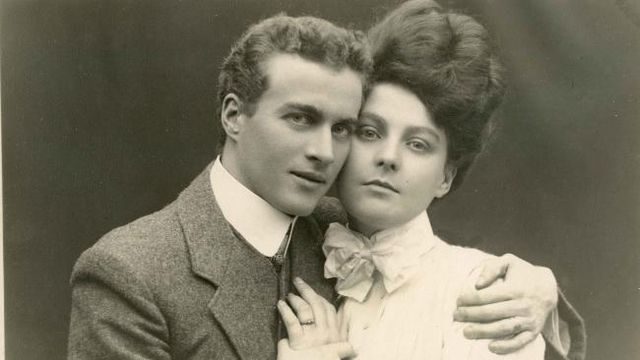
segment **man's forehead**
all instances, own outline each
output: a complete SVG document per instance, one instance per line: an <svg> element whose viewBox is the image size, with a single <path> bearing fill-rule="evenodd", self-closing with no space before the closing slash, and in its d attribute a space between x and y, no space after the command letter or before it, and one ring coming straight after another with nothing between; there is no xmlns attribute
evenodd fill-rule
<svg viewBox="0 0 640 360"><path fill-rule="evenodd" d="M284 102L306 104L321 108L338 109L351 113L359 111L362 98L362 78L359 73L347 67L336 69L324 64L303 58L297 55L289 54L278 54L266 60L263 67L266 84L265 91L262 95L261 100L278 100Z"/></svg>
<svg viewBox="0 0 640 360"><path fill-rule="evenodd" d="M285 81L300 78L307 78L311 76L321 76L326 78L345 77L351 79L357 78L362 87L363 84L363 75L346 64L339 66L332 65L319 61L305 58L297 54L285 53L278 52L271 55L262 62L260 67L268 85L278 81Z"/></svg>

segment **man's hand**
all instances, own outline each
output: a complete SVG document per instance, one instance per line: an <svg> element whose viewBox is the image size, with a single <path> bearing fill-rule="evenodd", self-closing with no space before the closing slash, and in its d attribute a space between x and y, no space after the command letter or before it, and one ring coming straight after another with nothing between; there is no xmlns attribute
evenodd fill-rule
<svg viewBox="0 0 640 360"><path fill-rule="evenodd" d="M311 348L300 350L295 350L291 348L288 339L281 339L278 344L278 351L277 360L340 360L357 356L351 345L347 342L335 343Z"/></svg>
<svg viewBox="0 0 640 360"><path fill-rule="evenodd" d="M458 297L458 307L454 314L455 321L472 323L465 327L464 336L470 339L494 339L489 346L491 351L498 354L507 354L520 349L533 340L541 332L549 314L556 307L558 294L556 280L550 269L533 265L511 254L486 261L474 287L464 292Z"/></svg>

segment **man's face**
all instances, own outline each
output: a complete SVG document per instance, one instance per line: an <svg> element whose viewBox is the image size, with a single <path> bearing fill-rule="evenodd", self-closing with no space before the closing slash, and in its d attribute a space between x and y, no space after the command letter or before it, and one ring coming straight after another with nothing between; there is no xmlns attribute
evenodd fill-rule
<svg viewBox="0 0 640 360"><path fill-rule="evenodd" d="M252 116L240 115L238 120L239 130L235 140L236 173L232 172L245 186L279 210L291 215L309 215L335 179L350 150L351 135L362 101L362 80L358 73L347 68L337 71L324 65L289 54L276 54L265 60L262 68L267 78L267 88L255 104L255 112Z"/></svg>

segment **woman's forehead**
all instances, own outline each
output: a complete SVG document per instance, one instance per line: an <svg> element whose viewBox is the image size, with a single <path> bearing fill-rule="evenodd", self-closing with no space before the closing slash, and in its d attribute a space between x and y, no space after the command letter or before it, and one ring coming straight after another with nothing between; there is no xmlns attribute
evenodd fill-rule
<svg viewBox="0 0 640 360"><path fill-rule="evenodd" d="M430 113L424 103L413 93L404 87L390 83L381 83L374 85L369 95L365 101L360 118L400 126L423 127L430 127L435 128L435 124Z"/></svg>

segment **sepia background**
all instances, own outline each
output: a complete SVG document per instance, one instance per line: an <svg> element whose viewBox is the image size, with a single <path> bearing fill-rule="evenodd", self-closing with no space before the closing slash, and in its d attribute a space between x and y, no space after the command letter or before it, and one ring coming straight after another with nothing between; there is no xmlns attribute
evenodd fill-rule
<svg viewBox="0 0 640 360"><path fill-rule="evenodd" d="M69 274L78 255L108 230L165 206L214 158L216 138L215 87L218 69L231 44L251 22L281 12L321 16L342 25L364 29L398 1L382 0L304 0L256 1L146 0L2 0L1 13L2 144L4 185L4 250L6 345L7 359L64 359L70 308ZM461 189L432 210L433 223L459 243L475 245L498 254L510 252L553 269L563 290L586 320L589 359L636 359L640 351L640 65L640 4L633 0L477 0L440 2L478 17L492 31L509 73L509 93L499 113L499 133Z"/></svg>

